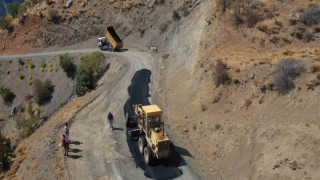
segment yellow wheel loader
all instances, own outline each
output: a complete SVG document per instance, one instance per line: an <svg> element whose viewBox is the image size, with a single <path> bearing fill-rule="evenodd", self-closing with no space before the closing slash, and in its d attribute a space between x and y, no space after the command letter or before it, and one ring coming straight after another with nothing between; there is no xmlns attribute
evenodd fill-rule
<svg viewBox="0 0 320 180"><path fill-rule="evenodd" d="M151 163L153 159L163 159L168 158L170 151L170 141L164 131L164 124L161 118L162 112L160 108L156 105L151 105L143 106L140 104L133 106L134 110L134 116L132 117L127 116L127 124L126 122L127 127L131 125L131 121L137 121L137 129L135 129L127 132L130 137L139 136L138 144L141 155L143 155L144 159L147 164Z"/></svg>

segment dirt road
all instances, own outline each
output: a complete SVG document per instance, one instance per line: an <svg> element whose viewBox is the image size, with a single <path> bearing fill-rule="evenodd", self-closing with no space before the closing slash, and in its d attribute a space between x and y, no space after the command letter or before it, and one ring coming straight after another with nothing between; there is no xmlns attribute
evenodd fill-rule
<svg viewBox="0 0 320 180"><path fill-rule="evenodd" d="M119 78L109 83L101 84L104 90L98 98L77 114L76 118L70 128L70 141L71 139L69 158L65 159L65 171L67 179L148 179L171 179L175 178L180 179L201 179L199 175L183 160L184 155L190 156L184 148L176 146L175 148L176 152L169 161L158 162L151 166L147 166L139 153L136 139L129 139L126 135L125 119L124 114L129 111L133 104L139 103L144 104L156 103L158 95L162 88L160 80L160 68L157 62L147 53L135 50L130 50L119 53L105 53L111 55L118 56L121 62L127 64L127 68L120 74ZM11 59L19 57L41 57L57 55L66 53L64 50L57 52L30 54L24 55L2 56L0 60ZM107 120L107 116L108 112L113 112L115 120L115 130L110 130ZM90 53L97 49L87 49L83 50L67 51L71 54Z"/></svg>

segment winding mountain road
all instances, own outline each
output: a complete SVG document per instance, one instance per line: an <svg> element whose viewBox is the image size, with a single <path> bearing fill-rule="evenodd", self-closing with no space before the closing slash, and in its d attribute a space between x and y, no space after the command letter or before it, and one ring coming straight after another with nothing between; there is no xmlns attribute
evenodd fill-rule
<svg viewBox="0 0 320 180"><path fill-rule="evenodd" d="M75 118L70 128L70 156L65 162L65 172L68 179L82 180L83 179L128 179L132 180L149 179L202 179L183 159L184 154L179 152L187 151L180 147L175 146L176 152L171 162L160 161L151 166L147 166L139 153L136 139L131 139L126 136L125 118L124 113L130 112L130 108L134 103L148 104L156 103L161 86L160 77L160 67L154 58L145 52L131 49L125 52L115 53L105 52L105 54L118 57L119 61L127 65L123 72L121 72L118 78L111 82L102 84L103 91L98 98L78 113ZM15 59L19 57L25 58L40 57L50 57L66 53L73 54L90 53L98 49L86 49L82 50L77 50L19 55L0 56L0 60ZM108 112L113 112L115 120L115 130L110 130L107 120L107 116Z"/></svg>

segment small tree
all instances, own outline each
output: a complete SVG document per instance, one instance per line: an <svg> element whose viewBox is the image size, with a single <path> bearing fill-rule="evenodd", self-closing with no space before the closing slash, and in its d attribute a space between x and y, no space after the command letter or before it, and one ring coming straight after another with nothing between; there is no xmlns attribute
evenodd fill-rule
<svg viewBox="0 0 320 180"><path fill-rule="evenodd" d="M65 55L60 55L60 59L59 64L64 71L65 73L66 71L67 76L73 79L75 75L76 71L76 66L73 61L73 57L72 56L68 54L63 54Z"/></svg>
<svg viewBox="0 0 320 180"><path fill-rule="evenodd" d="M217 64L215 68L215 82L216 86L219 86L221 84L225 84L229 82L230 80L230 78L227 72L226 64L224 64L220 59L219 61L218 59Z"/></svg>
<svg viewBox="0 0 320 180"><path fill-rule="evenodd" d="M14 18L16 18L18 14L19 8L19 6L22 4L18 2L12 2L14 3L10 3L6 4L7 10L10 15Z"/></svg>
<svg viewBox="0 0 320 180"><path fill-rule="evenodd" d="M58 23L60 21L61 17L58 13L58 11L54 9L49 9L48 13L49 17L49 20L54 23Z"/></svg>
<svg viewBox="0 0 320 180"><path fill-rule="evenodd" d="M7 19L3 18L0 18L0 27L1 29L5 29L9 31L12 31L12 27L10 23Z"/></svg>
<svg viewBox="0 0 320 180"><path fill-rule="evenodd" d="M0 133L0 172L3 172L10 168L11 162L11 160L10 160L13 155L13 150L11 146L11 140L5 137Z"/></svg>
<svg viewBox="0 0 320 180"><path fill-rule="evenodd" d="M18 58L18 62L20 65L24 65L23 59L22 58Z"/></svg>
<svg viewBox="0 0 320 180"><path fill-rule="evenodd" d="M95 76L99 75L101 69L101 65L105 63L106 58L104 54L102 52L98 51L96 51L89 55L83 56L81 58L81 62L79 66L89 67L92 68L93 71Z"/></svg>
<svg viewBox="0 0 320 180"><path fill-rule="evenodd" d="M4 103L8 104L6 103L11 103L15 97L16 97L14 93L13 94L9 88L1 87L0 88L0 94L4 102Z"/></svg>
<svg viewBox="0 0 320 180"><path fill-rule="evenodd" d="M51 100L53 92L54 92L54 87L56 87L52 84L51 80L46 80L43 82L42 82L39 80L35 80L34 82L34 86L33 93L35 101L40 105L42 105L46 103Z"/></svg>
<svg viewBox="0 0 320 180"><path fill-rule="evenodd" d="M303 72L306 70L305 64L302 60L288 59L282 59L284 60L280 60L276 67L274 75L274 79L275 85L280 94L285 94L287 93L295 87L294 80L297 77Z"/></svg>
<svg viewBox="0 0 320 180"><path fill-rule="evenodd" d="M77 71L76 80L76 86L75 90L77 95L80 96L82 96L86 94L86 92L91 91L93 88L94 90L95 84L93 72L93 69L90 67L79 66Z"/></svg>

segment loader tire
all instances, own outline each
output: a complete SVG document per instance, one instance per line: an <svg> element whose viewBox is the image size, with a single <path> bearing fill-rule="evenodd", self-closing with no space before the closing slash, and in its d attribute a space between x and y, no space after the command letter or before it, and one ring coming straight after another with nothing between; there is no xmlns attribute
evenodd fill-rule
<svg viewBox="0 0 320 180"><path fill-rule="evenodd" d="M147 145L147 144L146 140L144 136L140 136L138 141L139 149L140 154L143 155L144 154L144 150Z"/></svg>
<svg viewBox="0 0 320 180"><path fill-rule="evenodd" d="M152 151L150 147L146 146L144 149L144 159L147 165L150 165L152 161L152 156L153 158L152 153Z"/></svg>
<svg viewBox="0 0 320 180"><path fill-rule="evenodd" d="M127 128L131 126L130 124L130 120L129 113L126 113L126 118L125 116L126 120L126 126Z"/></svg>

